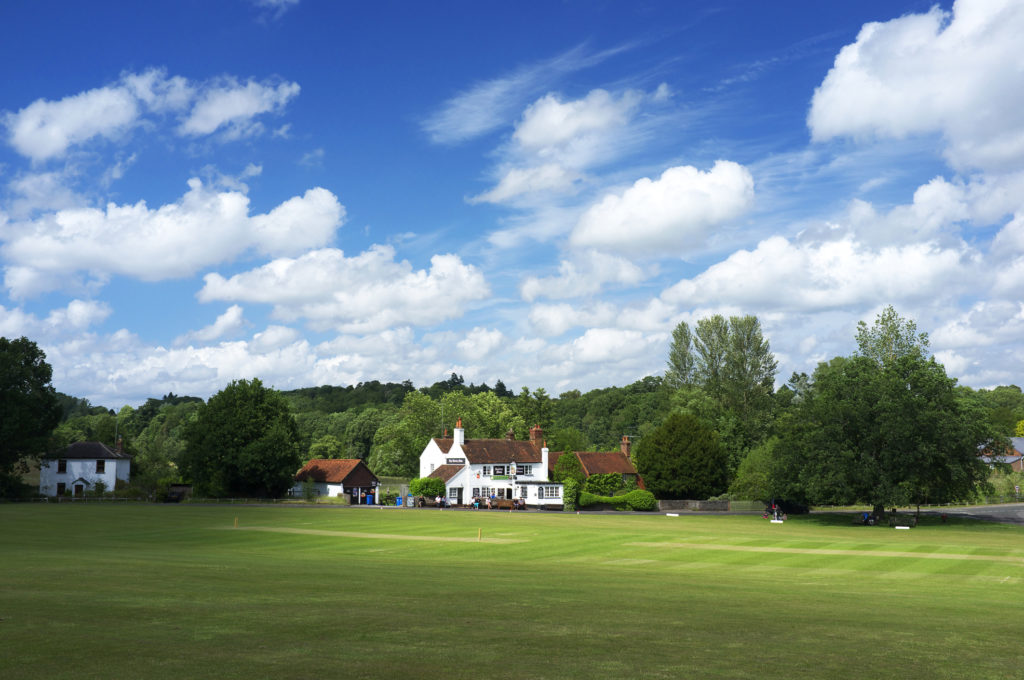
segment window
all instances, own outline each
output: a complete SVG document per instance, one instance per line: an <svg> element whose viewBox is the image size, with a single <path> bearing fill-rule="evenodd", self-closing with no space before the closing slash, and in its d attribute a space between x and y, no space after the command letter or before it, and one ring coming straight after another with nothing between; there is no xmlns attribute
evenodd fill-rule
<svg viewBox="0 0 1024 680"><path fill-rule="evenodd" d="M435 468L435 466L434 464L430 464L430 472L433 472Z"/></svg>
<svg viewBox="0 0 1024 680"><path fill-rule="evenodd" d="M542 486L538 488L538 497L541 498L555 499L560 498L560 494L561 486Z"/></svg>
<svg viewBox="0 0 1024 680"><path fill-rule="evenodd" d="M516 467L516 474L526 476L532 476L533 472L532 471L533 465L517 464Z"/></svg>
<svg viewBox="0 0 1024 680"><path fill-rule="evenodd" d="M482 475L485 476L490 476L491 474L489 465L484 465L482 469Z"/></svg>
<svg viewBox="0 0 1024 680"><path fill-rule="evenodd" d="M480 488L473 488L472 491L472 496L475 497L480 497Z"/></svg>
<svg viewBox="0 0 1024 680"><path fill-rule="evenodd" d="M67 460L61 458L58 462L58 473L63 474L67 473Z"/></svg>
<svg viewBox="0 0 1024 680"><path fill-rule="evenodd" d="M481 497L487 498L491 496L492 494L492 489L489 487L483 487L481 490Z"/></svg>
<svg viewBox="0 0 1024 680"><path fill-rule="evenodd" d="M521 486L519 487L520 493L520 498L527 498L527 487L525 486Z"/></svg>
<svg viewBox="0 0 1024 680"><path fill-rule="evenodd" d="M459 495L459 488L456 488L452 487L454 488L449 488L448 493L449 498L452 499L457 499Z"/></svg>
<svg viewBox="0 0 1024 680"><path fill-rule="evenodd" d="M57 482L57 496L63 496L66 492L66 484L63 482Z"/></svg>
<svg viewBox="0 0 1024 680"><path fill-rule="evenodd" d="M101 474L105 473L105 460L96 460L96 473Z"/></svg>

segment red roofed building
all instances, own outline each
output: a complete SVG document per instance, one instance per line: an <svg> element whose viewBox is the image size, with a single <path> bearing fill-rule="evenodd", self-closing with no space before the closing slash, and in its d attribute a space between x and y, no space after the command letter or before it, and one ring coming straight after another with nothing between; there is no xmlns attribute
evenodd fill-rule
<svg viewBox="0 0 1024 680"><path fill-rule="evenodd" d="M622 438L619 451L603 452L588 452L584 451L570 452L557 452L552 454L549 460L549 477L553 477L553 470L559 458L563 455L575 455L580 462L583 471L587 477L597 474L620 474L624 482L629 483L635 480L637 488L645 489L644 482L632 463L630 457L630 440L625 434Z"/></svg>
<svg viewBox="0 0 1024 680"><path fill-rule="evenodd" d="M530 429L529 441L516 440L511 430L504 439L466 439L460 418L451 438L431 438L420 457L420 477L437 476L445 481L448 501L453 505L470 505L473 498L518 499L531 506L562 505L562 485L549 481L549 452L543 440L543 430L536 425Z"/></svg>
<svg viewBox="0 0 1024 680"><path fill-rule="evenodd" d="M304 482L311 480L314 484L318 495L339 497L345 495L349 496L353 504L358 504L366 495L375 494L379 484L377 478L361 459L312 459L297 472L294 478L295 484L292 490L292 495L302 495Z"/></svg>

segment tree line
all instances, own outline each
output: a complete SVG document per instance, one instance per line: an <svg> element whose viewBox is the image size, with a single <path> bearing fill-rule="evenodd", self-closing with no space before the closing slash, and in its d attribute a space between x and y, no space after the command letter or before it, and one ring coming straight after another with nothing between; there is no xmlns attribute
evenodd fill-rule
<svg viewBox="0 0 1024 680"><path fill-rule="evenodd" d="M210 495L281 495L299 466L311 458L361 458L377 475L415 477L420 453L428 438L445 435L461 417L468 438L503 437L508 430L525 439L531 425L540 424L552 451L616 450L623 434L634 442L633 460L652 491L661 498L703 498L725 494L738 498L784 498L803 503L870 503L876 506L921 502L939 502L969 495L983 485L988 473L976 456L979 444L1003 442L1024 429L1024 394L1014 385L979 391L958 385L928 351L927 336L889 307L871 324L858 325L856 352L821 363L811 375L796 373L776 390L777 362L755 316L713 316L674 328L664 376L649 376L628 385L550 395L543 388L509 391L500 379L493 386L468 384L458 374L417 389L410 381L273 390L257 379L234 381L208 400L171 394L116 411L53 391L43 353L28 339L0 341L1 428L0 469L6 494L16 488L17 477L34 458L84 439L113 444L118 437L133 458L132 485L139 494L158 495L172 483L191 482Z"/></svg>

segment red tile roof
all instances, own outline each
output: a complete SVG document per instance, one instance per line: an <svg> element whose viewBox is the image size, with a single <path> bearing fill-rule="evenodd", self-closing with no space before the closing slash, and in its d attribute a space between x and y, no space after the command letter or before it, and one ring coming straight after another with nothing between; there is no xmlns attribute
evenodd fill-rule
<svg viewBox="0 0 1024 680"><path fill-rule="evenodd" d="M465 466L459 465L442 465L429 474L428 477L434 477L439 478L446 482L458 473Z"/></svg>
<svg viewBox="0 0 1024 680"><path fill-rule="evenodd" d="M620 451L610 452L575 452L580 462L587 475L615 473L624 474L638 474L630 459Z"/></svg>
<svg viewBox="0 0 1024 680"><path fill-rule="evenodd" d="M298 483L310 478L315 482L338 484L343 483L348 476L361 466L365 468L363 461L359 459L313 459L297 472L294 478ZM366 472L376 479L367 467Z"/></svg>
<svg viewBox="0 0 1024 680"><path fill-rule="evenodd" d="M509 463L513 460L517 463L542 463L540 445L530 441L502 439L467 439L462 448L470 464L496 464ZM454 444L454 440L435 438L434 440L444 453L448 453Z"/></svg>

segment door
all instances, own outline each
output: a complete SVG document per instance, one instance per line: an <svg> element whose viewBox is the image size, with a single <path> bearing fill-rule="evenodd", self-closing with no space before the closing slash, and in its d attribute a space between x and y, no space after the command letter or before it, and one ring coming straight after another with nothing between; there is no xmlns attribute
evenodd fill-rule
<svg viewBox="0 0 1024 680"><path fill-rule="evenodd" d="M74 484L74 496L78 497L79 496L84 496L84 485L80 484Z"/></svg>

